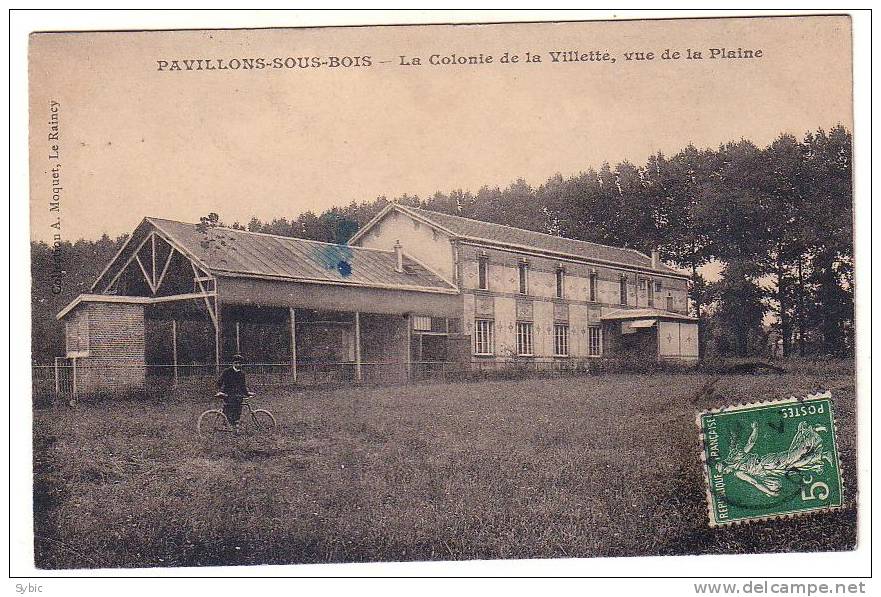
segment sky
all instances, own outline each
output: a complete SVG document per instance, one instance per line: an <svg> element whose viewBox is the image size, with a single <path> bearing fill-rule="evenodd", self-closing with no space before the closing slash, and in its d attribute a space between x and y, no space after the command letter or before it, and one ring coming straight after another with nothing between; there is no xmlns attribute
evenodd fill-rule
<svg viewBox="0 0 881 597"><path fill-rule="evenodd" d="M852 129L850 21L846 16L702 20L409 27L278 29L268 30L34 34L31 39L29 70L30 118L31 238L50 241L57 232L65 241L130 232L145 215L191 221L215 211L227 222L296 216L358 201L459 189L475 192L483 185L504 187L519 177L536 186L558 172L565 176L625 159L640 164L657 150L671 155L689 143L706 148L743 137L763 146L785 131L796 135L841 123ZM313 57L326 61L332 56L370 57L371 67L180 71L160 70L160 61L206 60ZM608 52L616 61L551 63L550 51ZM431 55L494 56L491 64L455 66L425 65ZM708 59L708 48L762 49L761 59ZM704 60L662 60L666 48L684 53L689 48L703 51ZM52 168L59 164L60 212L51 212ZM49 139L52 102L57 102L59 140ZM655 52L655 60L626 61L625 52ZM422 58L423 66L401 66L401 56ZM504 53L521 57L517 64L499 62ZM542 57L541 63L525 63L526 52Z"/></svg>

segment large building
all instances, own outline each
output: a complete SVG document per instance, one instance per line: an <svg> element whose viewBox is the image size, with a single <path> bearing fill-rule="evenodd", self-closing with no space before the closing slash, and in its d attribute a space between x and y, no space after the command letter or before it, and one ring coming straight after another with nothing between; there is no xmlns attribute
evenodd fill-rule
<svg viewBox="0 0 881 597"><path fill-rule="evenodd" d="M606 356L630 355L697 362L697 320L687 315L687 277L662 264L656 255L558 237L390 203L345 246L146 217L94 283L90 294L81 295L57 315L65 322L66 358L77 367L79 391L122 386L141 387L150 374L175 379L190 372L218 368L237 351L299 383L330 376L354 380L404 379L430 371L513 363L546 363L564 366Z"/></svg>
<svg viewBox="0 0 881 597"><path fill-rule="evenodd" d="M348 244L385 250L401 243L407 253L459 291L462 329L470 337L468 358L476 362L506 360L513 358L582 358L639 353L655 358L697 361L697 321L688 315L688 277L661 263L656 252L651 257L637 251L559 237L391 203L353 237Z"/></svg>

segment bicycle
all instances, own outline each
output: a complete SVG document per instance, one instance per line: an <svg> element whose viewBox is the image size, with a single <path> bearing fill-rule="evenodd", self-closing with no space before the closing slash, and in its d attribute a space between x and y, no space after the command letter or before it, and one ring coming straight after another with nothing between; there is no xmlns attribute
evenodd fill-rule
<svg viewBox="0 0 881 597"><path fill-rule="evenodd" d="M197 423L197 430L200 436L205 437L219 433L261 432L270 433L274 430L277 424L274 416L268 409L254 408L249 400L255 395L252 391L242 400L242 411L237 427L231 424L221 408L210 409L203 412L199 417ZM214 398L225 398L226 394L218 392Z"/></svg>

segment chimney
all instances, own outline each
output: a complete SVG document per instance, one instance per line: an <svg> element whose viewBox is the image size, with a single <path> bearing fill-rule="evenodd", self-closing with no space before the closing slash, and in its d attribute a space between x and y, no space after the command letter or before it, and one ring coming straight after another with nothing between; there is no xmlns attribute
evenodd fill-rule
<svg viewBox="0 0 881 597"><path fill-rule="evenodd" d="M651 251L651 269L658 269L660 262L659 253L656 249Z"/></svg>
<svg viewBox="0 0 881 597"><path fill-rule="evenodd" d="M395 255L396 260L395 271L399 273L403 273L403 261L402 246L399 240L396 240L394 247Z"/></svg>

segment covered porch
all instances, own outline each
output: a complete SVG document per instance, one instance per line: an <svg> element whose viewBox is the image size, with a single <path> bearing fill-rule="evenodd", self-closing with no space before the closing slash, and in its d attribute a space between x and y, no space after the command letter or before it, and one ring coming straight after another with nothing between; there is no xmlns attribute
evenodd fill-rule
<svg viewBox="0 0 881 597"><path fill-rule="evenodd" d="M611 357L636 358L663 361L673 361L690 364L699 361L698 334L698 322L696 318L678 313L651 308L639 309L614 309L602 315L604 354Z"/></svg>
<svg viewBox="0 0 881 597"><path fill-rule="evenodd" d="M447 359L446 335L458 327L459 302L456 289L398 251L379 251L215 228L200 230L198 225L145 219L93 285L93 293L81 295L57 315L65 323L68 342L67 360L80 371L80 390L177 385L189 380L216 376L235 354L243 354L257 386L275 383L306 384L408 380L413 374L413 364L428 355L433 359Z"/></svg>
<svg viewBox="0 0 881 597"><path fill-rule="evenodd" d="M166 305L148 306L145 311L145 362L147 375L167 384L178 385L193 377L215 376L237 353L246 358L245 367L255 384L261 386L282 384L315 385L349 382L360 383L405 381L411 376L414 362L419 360L419 354L409 349L416 335L410 334L413 318L408 314L381 314L356 311L335 311L306 308L248 305L221 303L217 312L219 334L215 340L214 320L178 307L170 308ZM215 341L219 342L219 350L214 350Z"/></svg>

